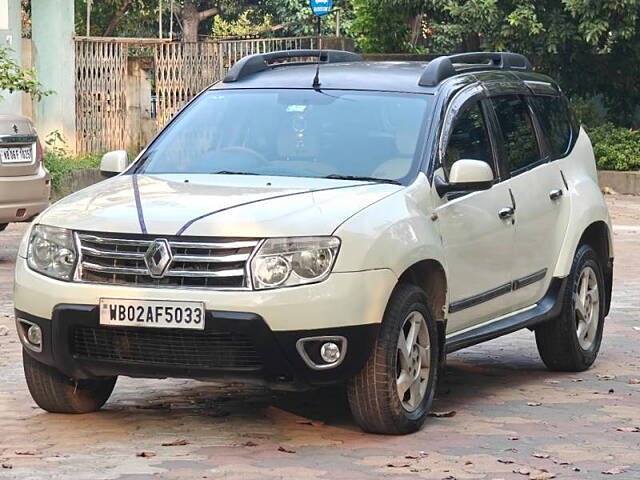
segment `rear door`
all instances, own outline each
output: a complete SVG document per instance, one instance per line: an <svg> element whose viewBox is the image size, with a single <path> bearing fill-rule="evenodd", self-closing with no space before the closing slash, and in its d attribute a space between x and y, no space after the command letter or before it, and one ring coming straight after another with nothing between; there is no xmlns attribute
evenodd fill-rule
<svg viewBox="0 0 640 480"><path fill-rule="evenodd" d="M568 204L564 201L565 187L561 175L553 162L546 139L538 122L528 95L510 94L491 97L491 101L499 127L501 140L501 163L506 175L510 176L510 186L515 202L515 246L511 277L513 290L511 296L513 310L529 306L540 300L548 287L565 231L568 217Z"/></svg>

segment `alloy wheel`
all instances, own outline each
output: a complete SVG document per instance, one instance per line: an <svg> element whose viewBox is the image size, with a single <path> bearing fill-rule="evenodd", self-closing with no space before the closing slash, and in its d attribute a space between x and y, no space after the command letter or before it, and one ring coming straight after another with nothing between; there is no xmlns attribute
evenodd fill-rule
<svg viewBox="0 0 640 480"><path fill-rule="evenodd" d="M596 273L591 266L585 266L580 275L574 295L575 316L576 324L576 331L579 344L585 350L590 349L596 337L598 327L600 312L600 300L598 284Z"/></svg>
<svg viewBox="0 0 640 480"><path fill-rule="evenodd" d="M407 315L400 330L397 346L396 383L398 396L404 408L409 412L415 411L421 404L425 396L428 384L431 364L430 345L430 337L425 318L421 312L413 311Z"/></svg>

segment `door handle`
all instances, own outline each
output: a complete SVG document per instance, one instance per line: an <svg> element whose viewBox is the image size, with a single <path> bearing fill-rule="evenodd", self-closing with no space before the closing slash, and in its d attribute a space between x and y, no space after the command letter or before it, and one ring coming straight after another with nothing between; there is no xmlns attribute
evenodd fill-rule
<svg viewBox="0 0 640 480"><path fill-rule="evenodd" d="M513 217L515 210L511 207L507 207L500 209L498 213L499 217L504 220Z"/></svg>
<svg viewBox="0 0 640 480"><path fill-rule="evenodd" d="M549 198L553 201L554 201L561 198L563 195L563 190L561 189L555 189L557 190L552 190L549 194Z"/></svg>

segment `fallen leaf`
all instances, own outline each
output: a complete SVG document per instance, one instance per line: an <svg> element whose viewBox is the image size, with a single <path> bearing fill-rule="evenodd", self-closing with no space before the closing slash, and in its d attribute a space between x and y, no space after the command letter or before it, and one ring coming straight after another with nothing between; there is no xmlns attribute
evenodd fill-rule
<svg viewBox="0 0 640 480"><path fill-rule="evenodd" d="M539 406L543 405L539 402L528 402L527 405L530 406L534 407L535 406Z"/></svg>
<svg viewBox="0 0 640 480"><path fill-rule="evenodd" d="M536 452L535 451L532 455L532 456L537 458L546 459L550 457L550 455L546 453Z"/></svg>
<svg viewBox="0 0 640 480"><path fill-rule="evenodd" d="M249 447L254 447L258 446L258 444L252 441L248 441L244 443L243 442L242 446Z"/></svg>
<svg viewBox="0 0 640 480"><path fill-rule="evenodd" d="M519 440L519 437L517 436L512 436L507 438L509 439L507 440L515 441Z"/></svg>
<svg viewBox="0 0 640 480"><path fill-rule="evenodd" d="M605 471L600 472L607 475L615 475L625 473L629 467L630 466L623 465L621 466L617 466Z"/></svg>
<svg viewBox="0 0 640 480"><path fill-rule="evenodd" d="M628 380L628 384L633 385L640 385L640 379L634 378Z"/></svg>
<svg viewBox="0 0 640 480"><path fill-rule="evenodd" d="M636 331L640 331L640 327L634 327L632 328Z"/></svg>
<svg viewBox="0 0 640 480"><path fill-rule="evenodd" d="M583 382L583 379L581 378L575 378L570 380L573 382Z"/></svg>
<svg viewBox="0 0 640 480"><path fill-rule="evenodd" d="M555 474L549 472L544 470L535 470L529 474L529 480L549 480L555 478Z"/></svg>
<svg viewBox="0 0 640 480"><path fill-rule="evenodd" d="M615 375L603 374L598 374L597 377L601 380L612 380L616 378L616 376Z"/></svg>
<svg viewBox="0 0 640 480"><path fill-rule="evenodd" d="M622 432L631 433L639 433L640 431L640 427L619 427L615 430Z"/></svg>
<svg viewBox="0 0 640 480"><path fill-rule="evenodd" d="M325 425L325 423L321 421L305 420L300 420L295 423L302 425L307 425L311 426L320 427Z"/></svg>
<svg viewBox="0 0 640 480"><path fill-rule="evenodd" d="M416 459L421 458L418 455L408 454L403 458L408 459Z"/></svg>
<svg viewBox="0 0 640 480"><path fill-rule="evenodd" d="M139 452L135 455L138 457L146 458L150 458L155 456L157 455L153 452L149 451L141 451L143 452Z"/></svg>
<svg viewBox="0 0 640 480"><path fill-rule="evenodd" d="M402 468L409 467L410 465L410 463L389 463L385 466L392 468Z"/></svg>
<svg viewBox="0 0 640 480"><path fill-rule="evenodd" d="M431 412L430 411L429 416L439 418L447 418L455 416L458 413L454 410L450 410L452 411L435 412Z"/></svg>
<svg viewBox="0 0 640 480"><path fill-rule="evenodd" d="M297 452L296 451L284 448L285 447L279 446L277 450L281 452L293 454Z"/></svg>
<svg viewBox="0 0 640 480"><path fill-rule="evenodd" d="M524 467L519 468L521 469L513 470L514 473L517 473L523 475L529 475L531 472L530 468Z"/></svg>
<svg viewBox="0 0 640 480"><path fill-rule="evenodd" d="M514 462L514 460L502 458L498 458L497 460L499 463L506 464L513 464Z"/></svg>
<svg viewBox="0 0 640 480"><path fill-rule="evenodd" d="M464 465L472 465L473 463L472 461L468 460L467 459L464 463Z"/></svg>
<svg viewBox="0 0 640 480"><path fill-rule="evenodd" d="M551 384L555 385L561 383L557 380L550 379L546 379L545 381L544 379L544 383Z"/></svg>
<svg viewBox="0 0 640 480"><path fill-rule="evenodd" d="M13 465L8 463L2 463L1 466L3 469L12 469L13 467Z"/></svg>
<svg viewBox="0 0 640 480"><path fill-rule="evenodd" d="M16 455L21 455L30 456L37 455L41 454L41 452L36 450L23 450L25 451L20 450L15 452Z"/></svg>
<svg viewBox="0 0 640 480"><path fill-rule="evenodd" d="M189 443L187 440L183 439L179 439L171 442L162 443L161 445L166 447L171 446L181 446L188 445Z"/></svg>

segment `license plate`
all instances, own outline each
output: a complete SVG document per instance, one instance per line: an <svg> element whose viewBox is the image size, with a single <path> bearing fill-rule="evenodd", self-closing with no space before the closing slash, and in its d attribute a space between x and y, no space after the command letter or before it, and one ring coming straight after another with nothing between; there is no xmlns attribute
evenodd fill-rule
<svg viewBox="0 0 640 480"><path fill-rule="evenodd" d="M32 163L32 147L30 146L28 147L18 147L0 148L0 162L5 164L10 163Z"/></svg>
<svg viewBox="0 0 640 480"><path fill-rule="evenodd" d="M185 302L163 301L135 300L104 298L100 300L100 325L115 326L186 329L193 330L204 330L205 322L205 311L204 304L200 302Z"/></svg>

